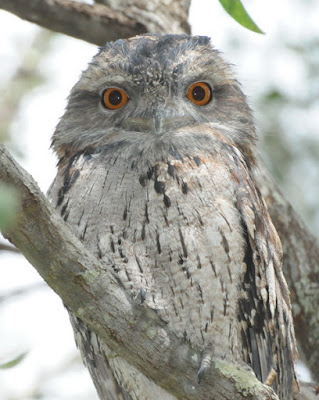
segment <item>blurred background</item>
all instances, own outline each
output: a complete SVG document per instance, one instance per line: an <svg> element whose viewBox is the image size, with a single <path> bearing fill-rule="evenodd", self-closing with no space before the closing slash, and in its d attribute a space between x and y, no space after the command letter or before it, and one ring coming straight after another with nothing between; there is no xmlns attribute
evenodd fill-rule
<svg viewBox="0 0 319 400"><path fill-rule="evenodd" d="M260 153L286 195L317 237L319 230L319 3L315 0L249 0L242 1L251 17L266 34L260 35L249 31L237 24L222 8L217 0L192 0L190 20L194 34L211 36L214 44L233 66L254 111L260 139L259 144ZM1 37L0 56L0 142L4 142L14 156L34 178L45 193L54 177L56 160L50 149L50 138L65 106L68 93L91 58L97 51L96 46L39 28L8 13L0 10L0 33ZM34 269L18 254L2 250L0 254L0 366L18 357L22 359L16 366L0 370L0 400L29 400L33 399L54 400L97 400L93 386L76 350L70 325L61 301L45 284ZM0 237L2 247L7 242Z"/></svg>

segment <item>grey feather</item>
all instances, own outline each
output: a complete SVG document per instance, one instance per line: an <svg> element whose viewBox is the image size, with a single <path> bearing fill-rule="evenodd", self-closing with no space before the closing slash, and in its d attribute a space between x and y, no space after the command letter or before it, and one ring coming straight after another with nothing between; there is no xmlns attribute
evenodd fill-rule
<svg viewBox="0 0 319 400"><path fill-rule="evenodd" d="M67 108L53 136L53 147L60 159L58 174L50 190L53 203L76 234L97 257L110 263L128 294L154 309L176 334L203 350L213 348L212 356L251 367L258 379L264 381L272 368L278 372L274 387L282 400L291 399L295 377L293 360L296 349L288 290L281 270L281 245L252 174L256 164L255 153L256 136L253 119L245 97L230 68L205 37L147 35L108 44L100 50L71 92ZM80 321L71 316L78 344L102 399L108 399L104 386L112 370L111 386L119 398L145 400L174 398L124 360L112 355L110 349ZM205 82L212 88L212 100L205 106L194 105L186 96L188 88L194 82ZM123 108L116 110L105 109L101 101L104 90L113 87L125 91L129 100ZM202 364L207 371L209 355Z"/></svg>

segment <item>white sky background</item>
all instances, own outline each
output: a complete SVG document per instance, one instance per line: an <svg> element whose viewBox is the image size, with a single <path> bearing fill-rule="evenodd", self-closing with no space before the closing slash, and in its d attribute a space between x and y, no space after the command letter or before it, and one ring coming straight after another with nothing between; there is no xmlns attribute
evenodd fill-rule
<svg viewBox="0 0 319 400"><path fill-rule="evenodd" d="M14 368L0 371L0 400L29 400L39 398L46 400L94 400L96 396L87 372L77 364L75 368L68 368L74 363L75 346L67 314L57 296L49 288L34 289L26 294L12 297L1 303L1 297L17 288L26 287L42 280L22 257L1 253L0 264L0 364L25 351L29 352L24 361ZM302 46L306 39L315 37L319 40L319 2L307 0L256 0L244 1L247 10L266 35L258 35L243 28L224 12L217 0L193 0L190 19L194 34L209 35L217 48L221 49L226 59L237 66L236 71L252 106L256 93L274 82L289 94L302 96L305 77L304 66L295 54L283 49L282 39L286 37ZM40 71L47 78L45 84L38 87L24 98L12 130L12 136L26 156L18 161L26 168L45 192L55 175L55 159L49 149L50 139L58 119L62 115L68 93L80 74L97 50L95 46L57 34L48 53L41 63ZM19 64L23 50L27 49L39 28L0 10L0 33L1 37L0 56L0 91ZM316 124L318 136L319 108L317 103L314 110L307 116L301 115L303 119ZM240 45L235 52L232 44L235 39ZM300 136L306 133L300 128Z"/></svg>

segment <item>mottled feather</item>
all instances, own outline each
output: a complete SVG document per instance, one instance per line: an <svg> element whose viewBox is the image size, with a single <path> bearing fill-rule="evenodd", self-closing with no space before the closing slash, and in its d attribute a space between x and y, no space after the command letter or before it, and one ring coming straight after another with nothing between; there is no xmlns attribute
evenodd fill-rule
<svg viewBox="0 0 319 400"><path fill-rule="evenodd" d="M53 203L76 234L97 257L111 266L129 295L154 309L176 334L204 351L201 375L212 356L249 367L263 383L272 369L278 373L273 386L282 400L291 400L295 378L293 361L296 349L288 290L281 268L282 256L281 244L253 176L256 138L253 119L244 95L230 68L211 45L208 38L169 35L163 36L143 36L108 44L98 53L71 92L67 109L53 136L53 146L60 159L58 174L50 190ZM116 356L96 334L71 315L76 340L102 399L117 398L143 400L175 398L146 377L124 359ZM111 112L101 106L101 95L108 86L124 89L130 99L123 109ZM213 90L212 101L205 107L194 106L186 97L187 87L198 81L207 82Z"/></svg>

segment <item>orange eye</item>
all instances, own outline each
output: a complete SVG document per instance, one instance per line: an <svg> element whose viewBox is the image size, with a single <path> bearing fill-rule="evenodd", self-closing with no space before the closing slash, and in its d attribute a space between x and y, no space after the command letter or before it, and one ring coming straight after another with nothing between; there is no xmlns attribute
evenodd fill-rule
<svg viewBox="0 0 319 400"><path fill-rule="evenodd" d="M201 82L197 82L193 84L188 88L188 89L186 97L194 104L199 106L203 106L207 104L211 101L212 97L212 92L211 88L207 83Z"/></svg>
<svg viewBox="0 0 319 400"><path fill-rule="evenodd" d="M108 88L103 92L102 99L102 104L108 109L112 110L116 110L121 108L125 106L129 99L126 93L122 90L118 88Z"/></svg>

